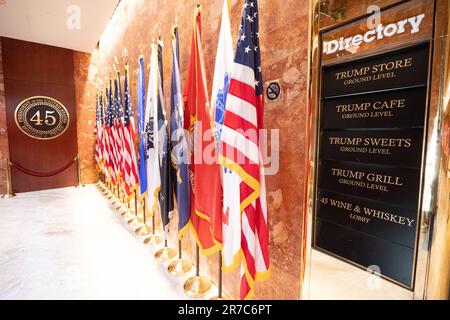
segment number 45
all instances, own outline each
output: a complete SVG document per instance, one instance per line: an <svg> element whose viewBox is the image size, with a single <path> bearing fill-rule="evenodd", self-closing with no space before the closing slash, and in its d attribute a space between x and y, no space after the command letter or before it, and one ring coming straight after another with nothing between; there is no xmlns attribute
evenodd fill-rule
<svg viewBox="0 0 450 320"><path fill-rule="evenodd" d="M36 126L42 126L45 121L45 123L46 125L51 126L56 124L56 118L52 115L56 112L54 111L46 111L45 114L45 118L43 121L41 118L41 111L37 111L30 120L30 121L35 123Z"/></svg>

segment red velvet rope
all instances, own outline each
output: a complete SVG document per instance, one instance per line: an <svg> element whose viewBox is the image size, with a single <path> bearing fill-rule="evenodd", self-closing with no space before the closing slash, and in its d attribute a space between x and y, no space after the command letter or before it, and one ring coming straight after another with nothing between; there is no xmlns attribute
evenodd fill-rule
<svg viewBox="0 0 450 320"><path fill-rule="evenodd" d="M76 161L78 157L73 158L70 162L60 169L49 173L42 173L34 172L23 167L18 164L11 161L10 162L11 167L13 167L26 174L31 176L38 177L51 177L61 173L67 170Z"/></svg>

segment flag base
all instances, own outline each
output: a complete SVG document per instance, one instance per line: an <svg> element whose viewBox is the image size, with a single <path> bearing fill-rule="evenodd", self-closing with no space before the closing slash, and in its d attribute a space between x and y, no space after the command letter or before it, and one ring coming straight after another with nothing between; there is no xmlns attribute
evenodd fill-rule
<svg viewBox="0 0 450 320"><path fill-rule="evenodd" d="M171 260L177 256L177 252L173 248L167 247L165 247L156 252L155 257L156 261L160 263L164 263L169 261L170 260Z"/></svg>
<svg viewBox="0 0 450 320"><path fill-rule="evenodd" d="M132 218L127 220L127 224L131 226L138 226L143 224L144 222L143 218L139 217L136 217L134 214Z"/></svg>
<svg viewBox="0 0 450 320"><path fill-rule="evenodd" d="M144 225L135 230L135 234L138 236L147 236L151 234L153 230L150 226L146 225Z"/></svg>
<svg viewBox="0 0 450 320"><path fill-rule="evenodd" d="M173 276L178 277L182 277L184 276L192 270L193 266L191 262L187 260L181 259L177 259L177 260L171 263L168 267L168 272Z"/></svg>
<svg viewBox="0 0 450 320"><path fill-rule="evenodd" d="M0 198L4 199L8 199L16 197L17 196L13 193L9 193L9 194L2 195Z"/></svg>
<svg viewBox="0 0 450 320"><path fill-rule="evenodd" d="M220 301L225 300L221 297L219 297L217 296L210 299L212 301Z"/></svg>
<svg viewBox="0 0 450 320"><path fill-rule="evenodd" d="M161 244L163 240L161 236L154 234L144 240L144 242L143 242L145 246L155 247Z"/></svg>
<svg viewBox="0 0 450 320"><path fill-rule="evenodd" d="M123 205L120 200L116 199L112 204L114 206L115 210L123 209Z"/></svg>
<svg viewBox="0 0 450 320"><path fill-rule="evenodd" d="M201 276L194 276L186 281L184 285L184 293L193 298L200 298L204 297L211 291L212 285L212 284L209 278Z"/></svg>
<svg viewBox="0 0 450 320"><path fill-rule="evenodd" d="M106 189L106 192L104 193L105 197L109 200L111 200L114 196L110 190Z"/></svg>
<svg viewBox="0 0 450 320"><path fill-rule="evenodd" d="M120 216L126 221L127 221L134 218L136 216L129 211L131 210L125 210L120 213Z"/></svg>

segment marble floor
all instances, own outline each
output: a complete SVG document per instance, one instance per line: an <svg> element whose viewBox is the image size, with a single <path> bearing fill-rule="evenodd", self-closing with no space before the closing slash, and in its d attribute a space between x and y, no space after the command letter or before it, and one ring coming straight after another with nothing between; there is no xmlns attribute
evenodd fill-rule
<svg viewBox="0 0 450 320"><path fill-rule="evenodd" d="M167 272L165 265L158 264L154 258L154 251L143 246L142 239L135 236L132 229L124 224L117 213L93 184L80 189L69 188L21 194L11 199L0 199L0 299L137 299L184 300L189 298L184 295L182 288L185 278L181 279L172 278Z"/></svg>

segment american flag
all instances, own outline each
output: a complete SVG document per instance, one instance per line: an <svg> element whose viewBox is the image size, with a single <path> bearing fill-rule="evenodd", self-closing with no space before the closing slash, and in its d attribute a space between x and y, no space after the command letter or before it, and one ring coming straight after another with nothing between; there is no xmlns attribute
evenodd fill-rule
<svg viewBox="0 0 450 320"><path fill-rule="evenodd" d="M115 187L118 182L119 178L117 174L118 170L118 161L117 163L118 156L118 152L116 140L119 139L118 137L116 122L117 113L116 110L116 101L115 97L118 91L117 83L117 79L114 79L114 90L113 87L113 83L110 79L109 102L109 132L110 164L110 169L111 181Z"/></svg>
<svg viewBox="0 0 450 320"><path fill-rule="evenodd" d="M96 119L95 130L94 132L96 136L95 153L95 161L98 172L99 171L101 170L100 164L101 158L101 153L100 149L101 145L101 134L100 111L99 96L97 93L96 100Z"/></svg>
<svg viewBox="0 0 450 320"><path fill-rule="evenodd" d="M125 70L124 98L125 106L124 116L123 141L122 164L125 186L125 191L128 201L137 188L139 179L138 175L137 160L135 146L135 125L134 116L132 111L132 107L129 83L129 78L128 63Z"/></svg>
<svg viewBox="0 0 450 320"><path fill-rule="evenodd" d="M115 146L116 166L115 170L116 172L118 183L123 177L122 157L123 147L123 139L124 117L122 101L121 78L120 72L118 70L116 76L114 83L115 83L115 87L114 102L115 106L114 111L114 130L113 132L114 138L113 138Z"/></svg>
<svg viewBox="0 0 450 320"><path fill-rule="evenodd" d="M227 98L224 125L222 131L222 138L221 147L226 167L239 174L242 180L240 187L240 197L242 217L241 225L241 244L242 256L241 279L241 299L250 299L254 293L255 281L263 281L267 279L269 274L269 243L267 212L265 196L265 185L259 137L259 130L264 129L263 120L264 111L263 94L263 83L259 39L259 29L258 4L257 0L247 0L244 5L230 85Z"/></svg>
<svg viewBox="0 0 450 320"><path fill-rule="evenodd" d="M102 144L103 148L102 150L103 162L103 166L105 177L109 182L109 178L110 180L108 165L109 167L109 146L108 125L108 109L107 102L109 91L107 87L105 90L105 95L103 101L103 115L104 113L103 124Z"/></svg>

